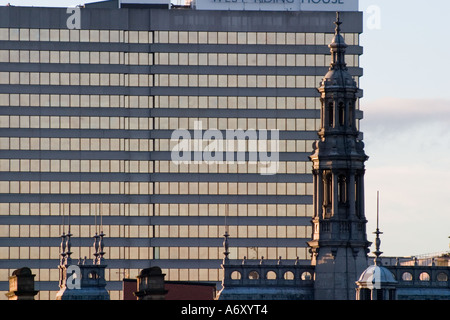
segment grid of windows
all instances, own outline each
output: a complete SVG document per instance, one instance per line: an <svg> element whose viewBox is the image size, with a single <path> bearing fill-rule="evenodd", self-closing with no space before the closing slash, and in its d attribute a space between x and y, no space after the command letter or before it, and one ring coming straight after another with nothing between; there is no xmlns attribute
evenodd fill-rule
<svg viewBox="0 0 450 320"><path fill-rule="evenodd" d="M55 29L41 28L37 29L33 28L0 28L0 41L16 41L67 42L92 42L115 43L140 43L145 44L152 43L153 33L152 31L141 31L119 30L89 30L67 29Z"/></svg>
<svg viewBox="0 0 450 320"><path fill-rule="evenodd" d="M57 64L61 63L68 64L117 64L140 65L151 65L153 61L153 54L144 52L135 52L87 51L65 51L43 50L0 50L0 63L38 63Z"/></svg>
<svg viewBox="0 0 450 320"><path fill-rule="evenodd" d="M69 211L74 257L92 257L92 236L97 229L98 215L102 216L102 227L107 236L106 257L114 265L106 269L106 278L112 299L120 299L123 277L135 278L141 269L152 263L162 268L167 280L221 281L222 237L226 224L232 237L230 258L303 259L309 259L308 248L302 245L311 234L310 219L312 215L312 180L308 157L320 126L317 87L329 62L327 45L332 41L332 33L310 32L250 32L248 26L242 26L242 31L199 31L141 30L70 30L62 28L9 28L2 26L0 32L0 148L0 215L7 220L0 225L0 259L5 267L0 270L0 281L4 283L16 266L12 260L26 260L40 283L39 299L54 299L57 288L58 270L39 263L59 259L58 236L67 229ZM273 176L260 175L264 163L248 161L174 163L171 159L171 152L176 144L170 136L177 129L196 130L200 124L202 130L279 130L277 174ZM346 43L355 48L359 47L359 32L345 33ZM359 50L348 55L348 67L359 70ZM234 143L229 151L242 151ZM244 152L255 151L246 143ZM200 147L204 147L211 141L203 141ZM177 268L169 267L176 260Z"/></svg>
<svg viewBox="0 0 450 320"><path fill-rule="evenodd" d="M188 31L155 31L155 43L193 44L232 44L255 45L327 45L332 42L333 33L299 33L285 32L242 32ZM359 45L359 33L341 33L348 45Z"/></svg>
<svg viewBox="0 0 450 320"><path fill-rule="evenodd" d="M177 65L200 66L254 66L267 67L271 66L284 67L298 67L313 66L324 67L329 65L325 54L298 54L254 53L250 54L244 53L163 53L155 53L155 65ZM347 55L346 60L348 66L352 67L356 66L359 58L357 55Z"/></svg>

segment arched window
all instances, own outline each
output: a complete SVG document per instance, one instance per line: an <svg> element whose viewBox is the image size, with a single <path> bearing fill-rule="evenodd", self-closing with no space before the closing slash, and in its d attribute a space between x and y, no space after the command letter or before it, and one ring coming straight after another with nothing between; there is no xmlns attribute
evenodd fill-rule
<svg viewBox="0 0 450 320"><path fill-rule="evenodd" d="M338 107L339 113L339 122L340 126L344 126L345 124L345 119L346 115L345 111L345 107L344 103L340 102Z"/></svg>
<svg viewBox="0 0 450 320"><path fill-rule="evenodd" d="M259 279L259 273L256 271L251 271L248 276L249 279L251 280L255 280Z"/></svg>
<svg viewBox="0 0 450 320"><path fill-rule="evenodd" d="M440 282L444 282L448 281L448 277L446 273L441 272L441 274L440 272L437 276L437 281Z"/></svg>
<svg viewBox="0 0 450 320"><path fill-rule="evenodd" d="M238 271L234 271L233 273L232 271L231 278L233 280L240 280L241 278L241 273Z"/></svg>
<svg viewBox="0 0 450 320"><path fill-rule="evenodd" d="M333 193L332 184L332 174L329 172L325 172L324 181L324 196L323 201L324 201L323 205L325 209L325 213L324 211L325 216L331 214L332 202Z"/></svg>
<svg viewBox="0 0 450 320"><path fill-rule="evenodd" d="M402 280L405 281L412 281L413 279L413 278L412 274L408 272L404 272L402 276Z"/></svg>
<svg viewBox="0 0 450 320"><path fill-rule="evenodd" d="M307 271L306 271L302 273L301 276L301 280L306 281L311 281L313 277L311 273Z"/></svg>
<svg viewBox="0 0 450 320"><path fill-rule="evenodd" d="M342 204L346 204L347 202L347 179L345 175L340 175L338 178L338 198L340 203Z"/></svg>
<svg viewBox="0 0 450 320"><path fill-rule="evenodd" d="M270 280L274 280L277 279L277 274L273 271L268 271L266 275L266 279Z"/></svg>
<svg viewBox="0 0 450 320"><path fill-rule="evenodd" d="M294 273L290 271L286 271L284 274L284 279L287 280L294 280Z"/></svg>
<svg viewBox="0 0 450 320"><path fill-rule="evenodd" d="M330 128L333 128L334 126L334 105L333 103L329 103L328 108L328 123Z"/></svg>
<svg viewBox="0 0 450 320"><path fill-rule="evenodd" d="M426 272L422 272L419 276L419 280L422 281L430 281L430 275Z"/></svg>

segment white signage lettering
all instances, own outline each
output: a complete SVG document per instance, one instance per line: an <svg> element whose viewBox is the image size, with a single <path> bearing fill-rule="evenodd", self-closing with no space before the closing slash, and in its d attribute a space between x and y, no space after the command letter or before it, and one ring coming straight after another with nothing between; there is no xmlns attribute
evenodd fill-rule
<svg viewBox="0 0 450 320"><path fill-rule="evenodd" d="M358 0L195 0L195 8L199 10L238 10L242 11L246 10L263 11L334 11L332 12L341 11L359 11L359 5Z"/></svg>

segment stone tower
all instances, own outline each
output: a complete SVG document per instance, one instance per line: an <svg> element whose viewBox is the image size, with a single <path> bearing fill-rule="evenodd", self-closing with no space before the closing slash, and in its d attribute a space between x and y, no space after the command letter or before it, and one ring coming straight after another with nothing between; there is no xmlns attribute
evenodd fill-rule
<svg viewBox="0 0 450 320"><path fill-rule="evenodd" d="M314 153L309 157L313 163L314 191L314 211L312 240L308 243L312 254L312 264L315 265L316 275L314 292L316 300L355 300L355 282L368 265L367 255L370 244L367 240L366 229L366 219L364 211L364 180L366 156L356 121L356 109L359 90L355 81L349 73L345 60L345 53L347 46L341 33L341 21L337 12L335 35L329 47L331 51L331 65L319 88L321 104L321 128L318 133L319 139L314 145Z"/></svg>

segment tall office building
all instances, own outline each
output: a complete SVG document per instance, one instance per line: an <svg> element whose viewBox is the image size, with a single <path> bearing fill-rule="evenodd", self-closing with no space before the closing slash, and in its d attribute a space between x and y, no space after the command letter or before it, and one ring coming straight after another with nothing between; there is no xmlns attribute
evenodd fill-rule
<svg viewBox="0 0 450 320"><path fill-rule="evenodd" d="M129 1L111 1L89 4L79 8L0 7L0 291L8 292L8 276L17 268L27 266L36 274L37 299L54 299L58 290L60 235L71 227L73 259L92 257L92 236L101 224L105 235L106 280L111 299L121 299L122 278L135 278L143 267L160 266L168 280L221 281L222 236L227 228L230 235L230 259L254 258L310 260L307 242L312 239L311 220L313 216L313 177L309 158L320 127L320 102L317 88L328 68L329 44L333 37L332 25L336 10L343 11L343 34L348 45L346 61L357 83L361 75L359 35L362 31L362 13L358 11L357 1L346 1L345 5L290 1L246 3L197 0L189 6L172 6L168 3L133 4Z"/></svg>

